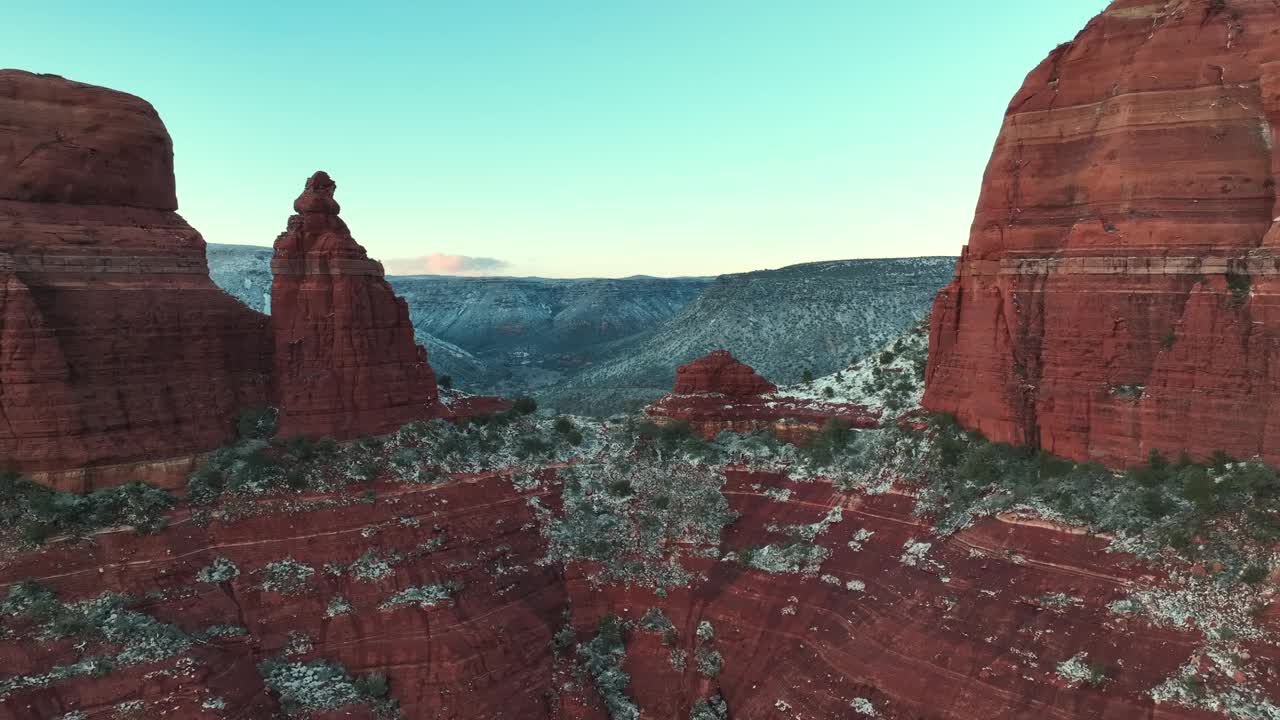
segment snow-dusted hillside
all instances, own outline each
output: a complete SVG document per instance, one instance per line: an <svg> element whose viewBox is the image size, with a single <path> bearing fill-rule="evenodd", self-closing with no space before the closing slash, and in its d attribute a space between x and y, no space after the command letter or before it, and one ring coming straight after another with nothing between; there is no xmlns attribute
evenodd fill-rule
<svg viewBox="0 0 1280 720"><path fill-rule="evenodd" d="M936 292L952 278L955 259L950 256L884 260L852 260L804 264L773 270L722 276L678 316L651 331L614 344L606 358L561 385L543 392L540 399L562 411L583 413L616 412L653 400L672 388L675 367L715 349L726 349L769 379L780 384L796 383L808 373L816 378L846 367L860 356L901 334L927 312Z"/></svg>
<svg viewBox="0 0 1280 720"><path fill-rule="evenodd" d="M727 349L777 384L798 383L807 371L816 378L846 367L858 357L895 338L926 313L935 294L953 275L954 257L933 257L885 260L853 260L812 263L709 279L635 277L614 279L475 278L435 276L392 276L388 280L408 304L419 342L425 346L438 375L450 375L456 385L468 391L511 395L536 393L543 402L567 413L608 414L649 402L671 389L675 367L715 349ZM270 248L209 244L209 272L217 284L258 311L270 312Z"/></svg>
<svg viewBox="0 0 1280 720"><path fill-rule="evenodd" d="M813 380L780 387L776 393L778 397L808 399L832 403L850 403L881 411L888 416L920 405L924 389L924 377L928 353L929 324L926 317L918 322L908 332L881 346L842 370Z"/></svg>

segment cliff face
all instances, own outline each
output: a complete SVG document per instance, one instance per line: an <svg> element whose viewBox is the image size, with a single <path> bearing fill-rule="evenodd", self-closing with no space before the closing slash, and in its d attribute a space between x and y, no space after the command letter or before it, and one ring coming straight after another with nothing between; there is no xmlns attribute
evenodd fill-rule
<svg viewBox="0 0 1280 720"><path fill-rule="evenodd" d="M3 69L0 73L0 340L0 454L6 469L31 473L68 490L139 477L164 482L183 475L184 466L134 465L139 462L181 457L222 445L232 435L237 408L265 400L270 349L265 318L227 296L208 279L202 237L176 213L171 140L153 107L136 97L55 77Z"/></svg>
<svg viewBox="0 0 1280 720"><path fill-rule="evenodd" d="M274 339L274 392L282 436L302 434L348 439L364 434L389 432L412 420L430 417L440 412L436 382L424 349L416 344L407 306L385 281L381 264L369 259L338 215L340 206L334 199L335 183L322 171L310 177L284 232L276 240L272 268L273 272L271 325Z"/></svg>
<svg viewBox="0 0 1280 720"><path fill-rule="evenodd" d="M992 439L1038 446L1060 455L1118 465L1139 463L1153 450L1204 457L1219 449L1235 456L1280 461L1280 275L1276 135L1280 122L1280 10L1272 2L1196 0L1162 3L1117 0L1032 72L1010 105L986 173L968 245L952 282L934 302L925 408L952 414Z"/></svg>

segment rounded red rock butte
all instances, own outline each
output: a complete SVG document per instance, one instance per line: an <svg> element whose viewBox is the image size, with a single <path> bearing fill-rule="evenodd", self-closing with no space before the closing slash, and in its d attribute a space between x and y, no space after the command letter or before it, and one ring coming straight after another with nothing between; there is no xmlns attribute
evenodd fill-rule
<svg viewBox="0 0 1280 720"><path fill-rule="evenodd" d="M678 395L714 393L734 397L752 397L775 392L777 388L758 374L749 366L736 359L732 354L724 350L716 350L703 357L681 366L677 370L673 393Z"/></svg>
<svg viewBox="0 0 1280 720"><path fill-rule="evenodd" d="M1170 3L1118 0L1032 71L1010 104L984 179L970 238L952 283L938 295L933 309L925 408L954 414L962 424L995 440L1034 446L1072 459L1124 466L1144 462L1152 450L1203 458L1217 451L1280 463L1280 283L1277 133L1280 129L1280 10L1273 2L1200 0Z"/></svg>
<svg viewBox="0 0 1280 720"><path fill-rule="evenodd" d="M48 75L0 69L0 418L0 470L22 471L63 489L78 490L135 479L169 482L181 479L191 468L192 456L230 440L239 408L265 402L270 365L268 320L224 293L208 278L203 237L177 214L171 139L152 106L133 96Z"/></svg>

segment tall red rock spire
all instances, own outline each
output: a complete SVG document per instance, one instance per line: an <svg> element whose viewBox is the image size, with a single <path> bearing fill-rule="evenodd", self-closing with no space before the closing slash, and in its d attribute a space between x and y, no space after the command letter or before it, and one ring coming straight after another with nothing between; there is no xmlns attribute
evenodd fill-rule
<svg viewBox="0 0 1280 720"><path fill-rule="evenodd" d="M971 235L953 282L940 293L934 306L925 407L955 414L961 423L1000 441L1028 444L1077 459L1124 466L1144 461L1152 450L1205 456L1219 449L1236 456L1280 461L1280 279L1277 133L1280 129L1280 9L1274 2L1195 0L1170 3L1118 0L1032 71L1011 103L984 179Z"/></svg>
<svg viewBox="0 0 1280 720"><path fill-rule="evenodd" d="M406 302L396 296L384 277L382 265L368 257L339 216L339 205L334 198L335 182L323 171L309 178L285 230L275 241L271 316L275 348L273 382L281 435L329 436L340 439L390 431L412 420L430 417L440 411L436 382L424 349L416 344Z"/></svg>

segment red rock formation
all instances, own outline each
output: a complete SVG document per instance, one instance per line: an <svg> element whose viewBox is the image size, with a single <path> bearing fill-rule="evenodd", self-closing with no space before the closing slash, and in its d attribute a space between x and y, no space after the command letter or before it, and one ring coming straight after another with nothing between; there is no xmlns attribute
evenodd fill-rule
<svg viewBox="0 0 1280 720"><path fill-rule="evenodd" d="M77 490L141 476L165 483L180 478L190 462L182 460L143 468L134 463L192 455L224 444L232 435L238 407L264 400L270 350L265 319L222 292L208 278L202 237L177 214L170 137L152 106L134 96L53 77L0 69L0 333L0 463L7 469L31 473L65 489Z"/></svg>
<svg viewBox="0 0 1280 720"><path fill-rule="evenodd" d="M777 387L760 376L749 366L739 361L728 351L716 350L703 357L677 368L676 381L673 394L717 394L733 397L751 397L775 392Z"/></svg>
<svg viewBox="0 0 1280 720"><path fill-rule="evenodd" d="M1216 450L1280 463L1280 279L1277 133L1280 129L1280 9L1271 2L1198 0L1167 3L1118 0L1034 70L1011 103L984 179L972 233L953 282L940 293L934 306L925 407L950 414L993 439L1036 446L1073 459L1124 465L1142 462L1152 450L1203 457Z"/></svg>
<svg viewBox="0 0 1280 720"><path fill-rule="evenodd" d="M283 435L305 434L343 439L391 431L412 420L427 418L441 413L434 374L427 361L426 350L415 343L406 303L396 296L384 278L381 264L369 258L338 215L339 207L333 196L336 185L325 172L317 172L308 180L285 230L274 243L271 323L274 337L274 396L279 409L279 432Z"/></svg>
<svg viewBox="0 0 1280 720"><path fill-rule="evenodd" d="M776 396L777 387L760 376L749 366L739 361L726 351L718 350L677 369L677 379L673 392L647 407L645 413L660 423L675 421L687 422L695 432L710 440L725 430L746 433L769 429L786 441L804 444L811 440L828 420L836 418L848 421L854 428L874 428L879 426L880 414L860 405L822 402L807 399Z"/></svg>

